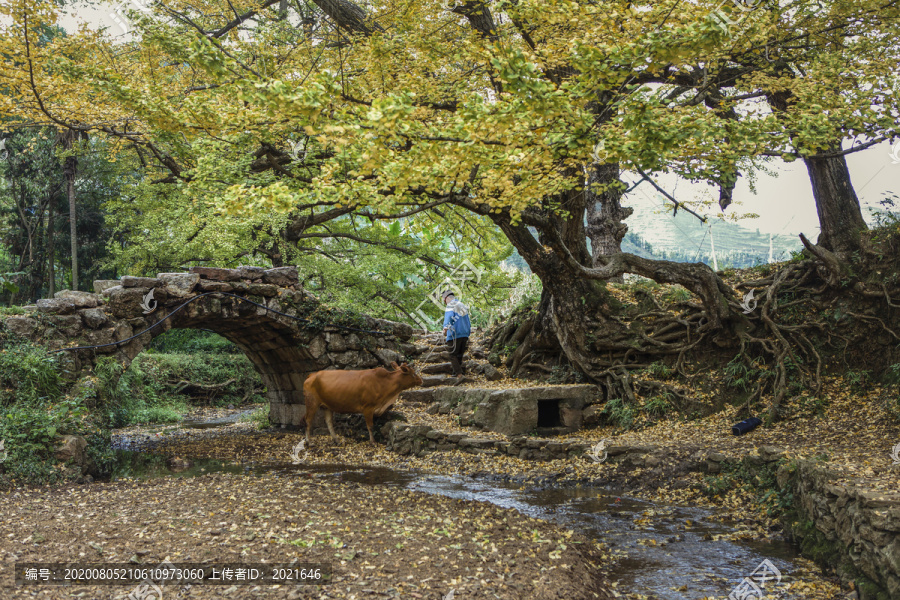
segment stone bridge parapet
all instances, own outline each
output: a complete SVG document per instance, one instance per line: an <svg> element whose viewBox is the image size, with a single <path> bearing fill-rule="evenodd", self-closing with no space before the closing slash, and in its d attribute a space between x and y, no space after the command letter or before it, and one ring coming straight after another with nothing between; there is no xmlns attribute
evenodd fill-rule
<svg viewBox="0 0 900 600"><path fill-rule="evenodd" d="M26 308L26 315L6 317L1 326L11 334L45 345L52 350L90 346L94 347L62 351L60 363L69 381L92 369L98 356L111 355L126 367L154 338L173 328L196 328L212 330L237 345L250 359L267 388L272 424L301 425L305 412L302 387L308 373L329 368L370 368L412 358L417 348L408 342L413 331L410 325L328 309L300 286L296 267L264 268L245 266L232 269L193 266L188 273L161 273L154 277L123 277L119 280L95 280L93 293L65 290Z"/></svg>

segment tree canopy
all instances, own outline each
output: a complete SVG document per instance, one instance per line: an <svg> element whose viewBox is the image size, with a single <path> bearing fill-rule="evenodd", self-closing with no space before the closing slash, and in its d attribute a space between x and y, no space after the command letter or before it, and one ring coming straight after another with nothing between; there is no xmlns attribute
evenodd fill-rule
<svg viewBox="0 0 900 600"><path fill-rule="evenodd" d="M156 240L139 241L134 260L151 258L151 242L179 260L230 260L246 252L261 253L275 263L307 253L325 261L346 242L395 251L448 271L447 258L425 232L450 229L462 236L453 250L473 242L482 261L496 260L513 245L544 284L543 312L573 363L588 372L581 305L605 307L599 283L629 272L684 286L700 297L708 316L705 329L719 330L739 320L732 291L707 266L654 261L618 251L626 231L620 172L671 172L719 187L721 207L728 206L737 176L766 160L803 158L810 170L824 232L816 255L835 264L828 253L852 251L856 232L864 227L843 155L898 136L896 3L849 0L636 3L620 0L378 1L329 0L240 2L180 0L157 2L149 15L133 14L141 37L124 44L90 29L39 41L40 32L56 23L56 7L47 0L13 0L1 9L11 24L0 30L0 74L5 82L0 112L19 126L53 126L105 136L112 156L129 155L145 174L117 211L119 223L132 233L153 221ZM377 224L402 220L400 231ZM689 203L671 198L677 208L689 209Z"/></svg>

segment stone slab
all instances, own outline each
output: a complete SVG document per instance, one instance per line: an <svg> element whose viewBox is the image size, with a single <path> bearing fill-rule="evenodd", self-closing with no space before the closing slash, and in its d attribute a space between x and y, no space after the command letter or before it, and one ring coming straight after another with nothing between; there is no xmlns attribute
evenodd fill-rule
<svg viewBox="0 0 900 600"><path fill-rule="evenodd" d="M52 314L69 314L75 311L77 307L73 300L66 298L55 298L53 299L39 299L36 304L39 311L43 313Z"/></svg>
<svg viewBox="0 0 900 600"><path fill-rule="evenodd" d="M140 277L124 276L121 278L120 285L124 288L147 288L149 289L162 286L162 282L158 278Z"/></svg>
<svg viewBox="0 0 900 600"><path fill-rule="evenodd" d="M96 294L102 294L108 289L120 285L120 280L94 280L93 284L94 290Z"/></svg>
<svg viewBox="0 0 900 600"><path fill-rule="evenodd" d="M236 281L241 278L240 273L237 269L220 268L212 267L191 267L188 273L194 273L199 275L204 280L209 280L223 282Z"/></svg>

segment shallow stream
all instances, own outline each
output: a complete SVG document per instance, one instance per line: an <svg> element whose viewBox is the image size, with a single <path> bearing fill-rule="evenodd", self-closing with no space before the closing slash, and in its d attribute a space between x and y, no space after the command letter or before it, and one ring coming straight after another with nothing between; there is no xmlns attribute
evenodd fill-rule
<svg viewBox="0 0 900 600"><path fill-rule="evenodd" d="M118 450L119 462L114 478L190 477L215 472L224 472L252 477L267 474L279 477L320 477L366 485L381 485L470 500L485 501L536 518L550 521L604 542L614 552L623 556L608 573L621 593L635 592L667 600L697 600L707 597L725 598L766 559L779 571L780 583L773 578L761 586L764 592L780 593L779 598L801 600L784 588L797 568L793 561L799 556L796 549L784 542L731 541L717 538L734 532L734 527L722 522L715 510L650 502L622 495L613 490L591 487L536 487L485 481L459 476L446 476L376 467L346 465L245 464L209 459L192 460L187 463L170 463L165 456L124 450ZM206 427L214 427L231 422L218 419Z"/></svg>

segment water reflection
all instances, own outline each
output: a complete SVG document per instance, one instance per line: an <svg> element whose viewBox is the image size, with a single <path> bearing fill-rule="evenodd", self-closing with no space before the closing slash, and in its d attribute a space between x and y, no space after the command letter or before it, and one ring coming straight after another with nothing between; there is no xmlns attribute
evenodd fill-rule
<svg viewBox="0 0 900 600"><path fill-rule="evenodd" d="M197 460L179 470L162 456L120 451L122 463L115 476L148 478L164 476L186 477L215 472L223 472L256 476L268 473L278 477L329 478L360 485L381 485L468 500L485 501L536 518L550 521L600 540L614 551L628 557L620 559L608 573L610 579L618 583L618 590L651 595L662 600L694 600L709 596L724 597L765 559L769 559L783 574L782 587L789 579L797 552L788 543L764 541L749 542L714 539L719 535L733 532L733 528L715 519L716 511L694 507L656 504L600 488L580 487L540 488L482 481L456 476L442 476L368 466L287 464L247 465L214 460ZM801 598L785 593L782 598Z"/></svg>

